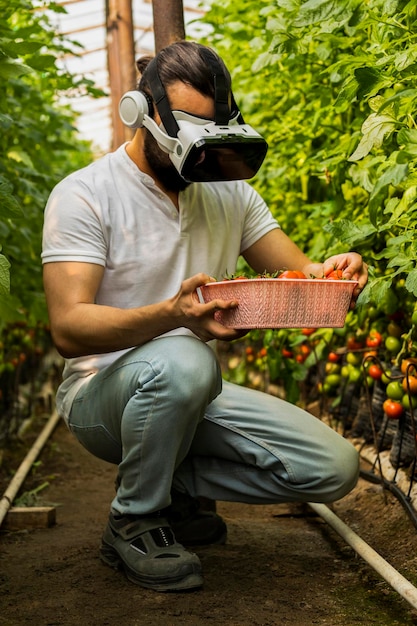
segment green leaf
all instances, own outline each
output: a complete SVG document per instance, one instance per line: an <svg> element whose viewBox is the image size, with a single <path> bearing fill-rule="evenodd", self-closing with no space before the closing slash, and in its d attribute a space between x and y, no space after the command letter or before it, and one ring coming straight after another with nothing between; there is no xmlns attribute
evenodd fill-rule
<svg viewBox="0 0 417 626"><path fill-rule="evenodd" d="M24 75L32 72L32 69L26 65L22 63L13 61L10 59L8 60L0 60L0 78L7 80L17 78Z"/></svg>
<svg viewBox="0 0 417 626"><path fill-rule="evenodd" d="M371 224L364 224L360 225L347 219L341 219L336 222L325 224L323 227L325 231L331 233L337 240L350 246L352 245L356 245L361 242L366 241L370 236L376 232L376 228Z"/></svg>
<svg viewBox="0 0 417 626"><path fill-rule="evenodd" d="M408 274L406 278L405 285L406 289L410 292L416 297L417 297L417 268L413 268Z"/></svg>
<svg viewBox="0 0 417 626"><path fill-rule="evenodd" d="M392 83L391 79L384 77L380 71L374 67L361 67L355 69L354 74L359 85L358 96L361 99L375 94L380 90L388 86Z"/></svg>
<svg viewBox="0 0 417 626"><path fill-rule="evenodd" d="M10 271L9 273L10 264L6 257L2 254L0 254L0 296L8 294L10 290Z"/></svg>
<svg viewBox="0 0 417 626"><path fill-rule="evenodd" d="M0 177L0 220L3 220L7 218L14 217L18 215L23 213L20 204L12 194L12 188L10 184L6 181Z"/></svg>
<svg viewBox="0 0 417 626"><path fill-rule="evenodd" d="M403 151L409 155L417 158L417 129L402 128L399 132L397 138L398 144L403 147Z"/></svg>
<svg viewBox="0 0 417 626"><path fill-rule="evenodd" d="M348 161L357 161L365 157L373 149L381 146L387 134L394 131L396 124L396 120L391 116L386 114L380 115L372 112L364 122L361 128L363 135L354 153L349 157Z"/></svg>
<svg viewBox="0 0 417 626"><path fill-rule="evenodd" d="M408 170L408 164L396 164L386 170L378 180L369 198L369 214L371 223L376 226L378 210L382 208L383 200L386 190L389 185L398 186L401 181L406 177Z"/></svg>

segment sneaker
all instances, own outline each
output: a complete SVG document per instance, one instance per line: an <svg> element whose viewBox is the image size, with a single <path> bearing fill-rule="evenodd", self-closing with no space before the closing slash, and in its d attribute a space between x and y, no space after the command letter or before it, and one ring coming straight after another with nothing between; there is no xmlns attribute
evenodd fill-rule
<svg viewBox="0 0 417 626"><path fill-rule="evenodd" d="M227 526L223 520L219 515L212 511L203 510L198 499L192 497L186 493L180 492L176 490L172 490L171 496L172 502L170 506L164 509L163 513L169 521L176 538L182 544L188 546L199 546L215 544L222 545L226 543L227 535Z"/></svg>
<svg viewBox="0 0 417 626"><path fill-rule="evenodd" d="M168 521L155 512L152 516L120 516L110 513L108 524L103 535L100 556L101 560L106 564L115 568L122 568L130 581L143 587L157 591L179 591L195 589L202 586L203 582L201 564L198 556L188 551L176 540Z"/></svg>

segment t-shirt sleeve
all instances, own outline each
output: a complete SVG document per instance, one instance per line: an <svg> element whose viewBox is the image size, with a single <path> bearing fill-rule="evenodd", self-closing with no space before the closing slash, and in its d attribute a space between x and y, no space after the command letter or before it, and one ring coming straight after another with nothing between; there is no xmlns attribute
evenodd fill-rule
<svg viewBox="0 0 417 626"><path fill-rule="evenodd" d="M266 203L257 191L252 187L248 183L244 182L245 194L247 198L246 207L245 219L241 245L241 254L246 250L263 236L273 229L280 228L278 221L273 216L269 208Z"/></svg>
<svg viewBox="0 0 417 626"><path fill-rule="evenodd" d="M84 183L70 176L57 185L51 193L45 209L41 258L43 263L67 261L75 261L92 263L105 266L106 260L106 239L98 204L95 200L94 195Z"/></svg>

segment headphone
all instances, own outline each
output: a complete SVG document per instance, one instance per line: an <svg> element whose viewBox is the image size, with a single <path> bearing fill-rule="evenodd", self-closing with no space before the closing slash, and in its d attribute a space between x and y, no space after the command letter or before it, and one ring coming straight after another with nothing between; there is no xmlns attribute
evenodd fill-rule
<svg viewBox="0 0 417 626"><path fill-rule="evenodd" d="M228 99L230 90L227 86L227 80L223 69L212 50L201 47L199 51L200 56L212 71L215 93L215 124L228 125L231 115ZM153 117L154 111L153 101L147 93L137 90L133 90L123 94L119 104L119 114L124 124L131 128L142 128L145 116ZM177 136L179 129L177 122L172 113L165 89L160 78L157 68L157 57L153 57L145 71L148 76L151 92L166 130L169 135L173 137ZM239 123L244 122L235 101L232 93L232 109L239 114Z"/></svg>
<svg viewBox="0 0 417 626"><path fill-rule="evenodd" d="M122 121L125 125L133 129L142 127L145 114L152 118L153 116L154 109L152 100L149 95L142 91L132 90L124 94L121 99L119 105L119 114Z"/></svg>

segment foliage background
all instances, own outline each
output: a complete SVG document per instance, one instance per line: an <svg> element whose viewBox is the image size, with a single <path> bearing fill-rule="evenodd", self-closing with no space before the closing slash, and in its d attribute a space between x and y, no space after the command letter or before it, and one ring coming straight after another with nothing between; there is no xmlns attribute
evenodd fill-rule
<svg viewBox="0 0 417 626"><path fill-rule="evenodd" d="M23 318L30 323L47 320L42 287L40 258L43 215L46 200L54 184L72 170L88 162L91 156L88 146L77 137L73 124L75 117L71 110L58 105L58 98L63 92L77 94L93 86L58 69L57 60L68 50L76 51L76 44L59 40L50 24L47 12L24 0L0 0L1 19L0 28L0 126L2 139L0 149L0 244L2 248L0 259L0 331L6 324ZM59 5L51 4L49 11L64 11Z"/></svg>
<svg viewBox="0 0 417 626"><path fill-rule="evenodd" d="M356 249L369 265L370 278L343 330L319 329L310 340L300 331L281 331L251 334L251 340L267 348L266 357L254 359L260 371L283 382L287 399L298 402L302 393L301 381L306 381L316 366L332 349L345 346L347 334L365 335L374 326L385 335L396 317L395 334L401 338L399 353L416 355L416 344L411 319L417 296L416 241L416 182L417 135L416 122L417 101L416 78L416 0L261 0L255 3L250 1L214 0L204 20L210 29L205 41L218 51L232 71L235 96L246 119L266 137L270 145L267 159L253 182L267 201L284 230L316 261L338 252ZM247 383L248 363L234 364L227 376L238 382ZM297 353L307 340L313 353L304 357Z"/></svg>
<svg viewBox="0 0 417 626"><path fill-rule="evenodd" d="M44 207L52 187L67 174L91 161L92 156L89 146L77 136L74 126L75 116L69 107L63 108L59 103L60 94L79 96L87 91L94 95L100 95L91 83L60 69L58 61L67 51L78 52L78 44L58 38L50 24L51 11L61 12L63 8L53 3L47 7L24 0L0 0L0 127L1 135L0 158L0 445L18 431L25 417L31 414L36 397L36 392L43 379L42 365L45 354L51 346L45 301L43 291L40 255Z"/></svg>
<svg viewBox="0 0 417 626"><path fill-rule="evenodd" d="M371 301L391 312L397 307L396 279L403 277L406 291L417 296L416 243L415 233L417 132L415 120L417 106L416 73L416 2L400 0L261 0L257 2L224 0L213 2L205 20L212 27L208 40L224 58L233 72L236 97L249 121L267 137L270 147L268 157L255 182L288 234L315 259L343 250L355 249L363 254L371 269L371 281L361 299L363 303Z"/></svg>

